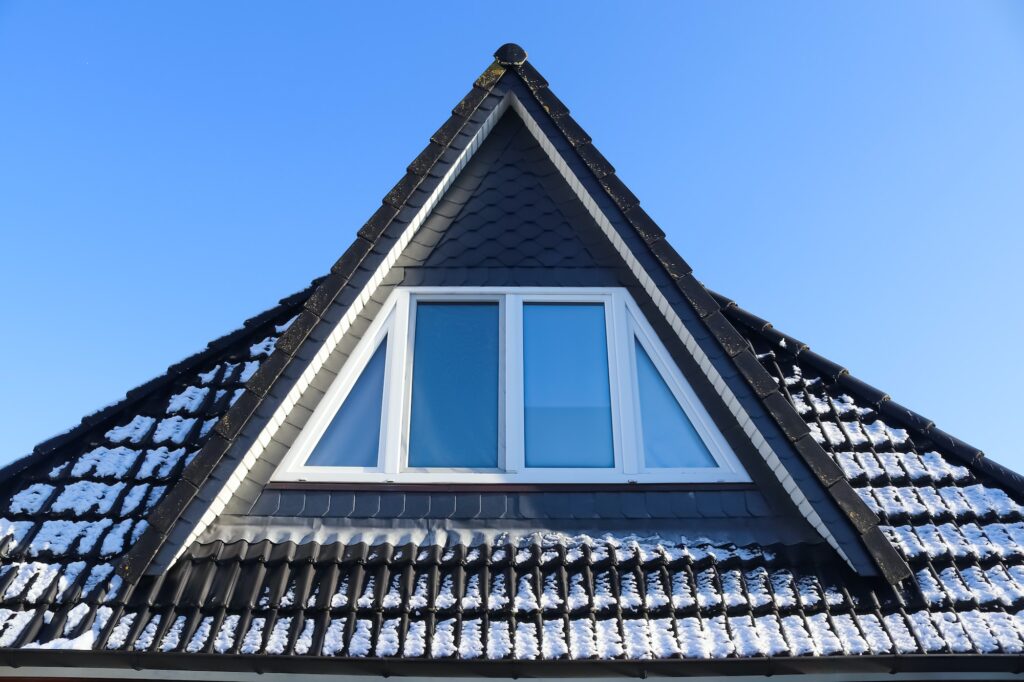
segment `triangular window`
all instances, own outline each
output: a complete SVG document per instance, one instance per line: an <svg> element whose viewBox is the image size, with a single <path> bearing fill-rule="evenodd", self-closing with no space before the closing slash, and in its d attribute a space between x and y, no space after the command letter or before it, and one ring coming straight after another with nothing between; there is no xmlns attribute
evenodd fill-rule
<svg viewBox="0 0 1024 682"><path fill-rule="evenodd" d="M385 382L386 352L386 338L380 344L345 398L333 419L320 438L306 462L306 466L357 467L376 468L380 449L381 420Z"/></svg>
<svg viewBox="0 0 1024 682"><path fill-rule="evenodd" d="M624 289L412 288L396 288L318 403L278 470L276 479L401 483L492 483L734 482L750 480L671 356Z"/></svg>
<svg viewBox="0 0 1024 682"><path fill-rule="evenodd" d="M641 425L640 434L642 439L644 461L646 468L695 467L717 467L715 460L681 405L639 339L634 339L634 348L636 364L637 390Z"/></svg>

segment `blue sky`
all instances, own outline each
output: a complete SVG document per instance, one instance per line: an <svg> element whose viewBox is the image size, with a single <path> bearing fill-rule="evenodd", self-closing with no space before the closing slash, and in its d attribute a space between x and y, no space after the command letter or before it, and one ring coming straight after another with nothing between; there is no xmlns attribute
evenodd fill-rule
<svg viewBox="0 0 1024 682"><path fill-rule="evenodd" d="M1023 470L1018 392L1024 382L1021 254L1024 241L1024 5L998 2L802 3L444 3L444 9L413 3L64 3L0 2L0 462L13 459L186 356L326 271L503 41L519 42L703 281L1002 462Z"/></svg>

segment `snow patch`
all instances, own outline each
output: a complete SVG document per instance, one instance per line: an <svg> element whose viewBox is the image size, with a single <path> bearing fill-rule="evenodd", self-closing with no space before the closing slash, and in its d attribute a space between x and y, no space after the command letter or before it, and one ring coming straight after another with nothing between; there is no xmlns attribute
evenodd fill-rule
<svg viewBox="0 0 1024 682"><path fill-rule="evenodd" d="M160 421L153 436L153 443L162 443L168 440L175 444L180 445L184 442L196 421L196 418L187 418L179 416L173 416Z"/></svg>
<svg viewBox="0 0 1024 682"><path fill-rule="evenodd" d="M114 503L124 488L126 483L107 484L89 481L80 481L67 486L60 494L51 506L51 512L73 511L76 515L82 515L95 508L96 514L103 515L109 513Z"/></svg>
<svg viewBox="0 0 1024 682"><path fill-rule="evenodd" d="M515 635L515 657L520 660L529 660L536 659L539 654L539 649L537 631L536 625L528 622L520 622L516 624Z"/></svg>
<svg viewBox="0 0 1024 682"><path fill-rule="evenodd" d="M483 645L481 633L481 628L482 622L478 619L467 619L463 620L460 641L458 651L460 657L464 659L470 659L479 658L483 653Z"/></svg>
<svg viewBox="0 0 1024 682"><path fill-rule="evenodd" d="M131 613L122 616L111 632L105 647L109 650L119 649L124 646L125 642L133 624L137 614Z"/></svg>
<svg viewBox="0 0 1024 682"><path fill-rule="evenodd" d="M182 392L171 397L168 404L167 410L167 414L173 414L179 412L194 413L201 407L209 392L209 387L188 386Z"/></svg>
<svg viewBox="0 0 1024 682"><path fill-rule="evenodd" d="M191 639L186 647L186 652L191 653L199 652L203 649L212 629L213 617L207 617L203 618L196 630Z"/></svg>
<svg viewBox="0 0 1024 682"><path fill-rule="evenodd" d="M250 356L253 357L268 356L273 353L276 345L276 337L268 336L259 342L250 346Z"/></svg>
<svg viewBox="0 0 1024 682"><path fill-rule="evenodd" d="M15 514L19 513L34 514L38 512L43 504L50 496L56 487L43 483L35 483L14 495L11 500L9 511Z"/></svg>
<svg viewBox="0 0 1024 682"><path fill-rule="evenodd" d="M456 652L455 643L455 633L456 619L446 619L437 623L434 635L431 642L431 656L434 658L444 658L453 656Z"/></svg>
<svg viewBox="0 0 1024 682"><path fill-rule="evenodd" d="M304 622L303 629L295 640L294 650L296 654L303 655L307 654L312 646L312 641L315 625L315 620L311 618L307 618Z"/></svg>
<svg viewBox="0 0 1024 682"><path fill-rule="evenodd" d="M332 619L325 634L321 654L327 656L335 656L343 647L344 643L343 639L345 626L348 618Z"/></svg>
<svg viewBox="0 0 1024 682"><path fill-rule="evenodd" d="M134 645L135 651L146 651L152 646L156 633L161 621L161 616L158 614L152 617L138 637Z"/></svg>
<svg viewBox="0 0 1024 682"><path fill-rule="evenodd" d="M179 448L174 450L170 450L164 446L162 447L147 451L145 459L137 474L137 478L143 479L155 476L159 478L167 478L185 452L185 448Z"/></svg>
<svg viewBox="0 0 1024 682"><path fill-rule="evenodd" d="M214 650L218 653L225 653L233 647L235 640L235 632L239 622L239 615L230 615L225 617L220 628L213 645Z"/></svg>
<svg viewBox="0 0 1024 682"><path fill-rule="evenodd" d="M251 622L248 630L243 638L239 651L242 654L253 654L258 653L261 647L263 638L263 630L266 623L266 619L261 617L254 617Z"/></svg>
<svg viewBox="0 0 1024 682"><path fill-rule="evenodd" d="M372 621L365 619L357 619L355 623L355 627L349 642L348 655L355 657L364 657L370 653L372 641Z"/></svg>
<svg viewBox="0 0 1024 682"><path fill-rule="evenodd" d="M179 645L181 636L186 620L186 616L178 616L172 625L165 634L161 641L159 648L161 652L167 652L176 649Z"/></svg>
<svg viewBox="0 0 1024 682"><path fill-rule="evenodd" d="M119 443L127 440L133 443L140 443L156 422L156 419L147 416L137 415L127 424L115 427L105 433L105 437L113 443Z"/></svg>
<svg viewBox="0 0 1024 682"><path fill-rule="evenodd" d="M265 649L267 654L276 655L283 654L286 649L288 641L288 635L292 621L291 617L278 618L267 640Z"/></svg>
<svg viewBox="0 0 1024 682"><path fill-rule="evenodd" d="M396 656L399 652L400 645L399 636L399 630L401 623L401 619L397 618L383 620L377 640L374 655L378 657L385 657Z"/></svg>

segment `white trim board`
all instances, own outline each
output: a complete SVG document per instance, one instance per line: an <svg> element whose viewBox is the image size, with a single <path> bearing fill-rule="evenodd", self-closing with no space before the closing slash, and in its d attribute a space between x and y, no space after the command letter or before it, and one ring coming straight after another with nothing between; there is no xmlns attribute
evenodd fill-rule
<svg viewBox="0 0 1024 682"><path fill-rule="evenodd" d="M452 483L704 483L751 482L741 463L627 291L623 288L529 287L397 287L391 294L279 464L270 480L296 482ZM499 397L497 469L408 469L405 464L409 447L410 407L416 305L423 301L474 302L489 301L498 305L501 352ZM604 307L614 466L607 468L528 468L525 459L523 399L522 312L525 304L534 303L593 303ZM382 343L386 343L386 359L378 452L375 466L309 466L305 464L343 405L348 394ZM715 467L654 467L645 465L635 344L640 343L715 462Z"/></svg>
<svg viewBox="0 0 1024 682"><path fill-rule="evenodd" d="M404 249L509 106L514 109L541 147L642 285L724 402L756 449L776 476L803 516L853 569L853 564L784 466L697 342L616 231L609 218L605 215L514 93L508 91L484 121L390 250L289 392L264 426L214 499L208 506L172 559L172 564L219 515L255 463L285 422L286 418L366 305Z"/></svg>

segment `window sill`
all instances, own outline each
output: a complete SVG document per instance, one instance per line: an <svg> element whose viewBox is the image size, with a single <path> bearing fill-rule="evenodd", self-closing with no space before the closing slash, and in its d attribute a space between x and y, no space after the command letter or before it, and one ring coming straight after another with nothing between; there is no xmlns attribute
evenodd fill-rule
<svg viewBox="0 0 1024 682"><path fill-rule="evenodd" d="M391 492L607 492L687 492L710 491L748 491L757 489L753 483L746 482L692 483L485 483L412 483L279 481L266 484L265 490L317 490L340 491Z"/></svg>

